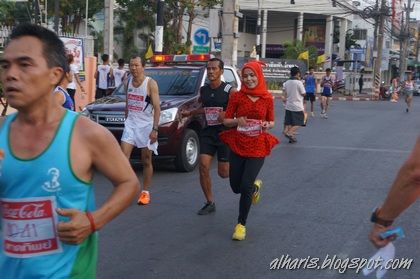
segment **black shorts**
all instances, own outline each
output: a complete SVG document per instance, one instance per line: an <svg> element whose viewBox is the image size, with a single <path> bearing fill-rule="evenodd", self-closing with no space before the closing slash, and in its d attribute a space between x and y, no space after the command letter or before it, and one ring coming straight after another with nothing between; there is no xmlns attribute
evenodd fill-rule
<svg viewBox="0 0 420 279"><path fill-rule="evenodd" d="M204 154L208 155L213 156L217 153L217 158L219 162L228 162L229 160L229 153L230 151L228 146L221 141L218 135L219 135L220 129L208 130L205 129L200 135L200 154Z"/></svg>
<svg viewBox="0 0 420 279"><path fill-rule="evenodd" d="M311 102L314 102L316 98L315 99L315 94L311 93L306 93L305 98L304 96L305 100L309 101L308 100Z"/></svg>
<svg viewBox="0 0 420 279"><path fill-rule="evenodd" d="M285 113L285 118L284 123L285 125L298 126L303 126L304 124L304 112L302 111L292 111L286 110Z"/></svg>

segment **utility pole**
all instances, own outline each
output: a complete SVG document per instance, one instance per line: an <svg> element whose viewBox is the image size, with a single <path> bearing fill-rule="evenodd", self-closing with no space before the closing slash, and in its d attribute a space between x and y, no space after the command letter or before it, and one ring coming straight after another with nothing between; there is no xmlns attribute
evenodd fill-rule
<svg viewBox="0 0 420 279"><path fill-rule="evenodd" d="M407 69L407 62L406 64L408 53L408 49L410 38L410 20L411 4L411 0L408 0L408 5L409 6L405 7L406 17L405 24L400 28L404 28L401 31L401 42L402 42L400 50L400 78L401 80L405 80L405 72Z"/></svg>
<svg viewBox="0 0 420 279"><path fill-rule="evenodd" d="M155 54L162 54L163 48L163 44L164 24L164 0L159 0L157 4L157 17L155 35Z"/></svg>
<svg viewBox="0 0 420 279"><path fill-rule="evenodd" d="M379 20L377 38L377 54L375 59L374 70L374 81L373 92L372 92L375 98L379 98L380 87L381 83L381 70L382 58L383 46L384 36L383 38L386 7L386 0L381 0L381 3L379 11Z"/></svg>
<svg viewBox="0 0 420 279"><path fill-rule="evenodd" d="M223 35L222 48L222 59L227 65L231 65L235 67L237 66L237 46L238 42L237 38L238 34L238 20L237 16L239 16L238 11L239 9L238 4L238 0L224 0L223 7L223 32L222 37Z"/></svg>
<svg viewBox="0 0 420 279"><path fill-rule="evenodd" d="M256 56L256 60L260 60L259 59L261 52L261 14L261 1L263 0L258 0L258 7L257 14L258 12L257 18L256 43L256 52L257 52Z"/></svg>
<svg viewBox="0 0 420 279"><path fill-rule="evenodd" d="M105 54L109 54L109 60L112 64L113 51L114 47L113 46L113 26L114 28L113 21L113 14L114 0L104 0L105 19L104 36L104 52Z"/></svg>
<svg viewBox="0 0 420 279"><path fill-rule="evenodd" d="M60 4L59 0L55 0L54 5L54 30L58 35L59 27L59 16Z"/></svg>

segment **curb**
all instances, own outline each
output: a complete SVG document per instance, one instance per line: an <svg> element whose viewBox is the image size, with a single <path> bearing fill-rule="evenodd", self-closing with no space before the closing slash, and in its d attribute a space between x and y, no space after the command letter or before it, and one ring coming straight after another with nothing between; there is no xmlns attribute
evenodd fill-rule
<svg viewBox="0 0 420 279"><path fill-rule="evenodd" d="M361 97L357 96L334 96L333 94L332 99L334 101L379 101L377 100L379 99L374 96ZM282 94L273 94L274 98L276 99L280 99L282 98ZM316 96L316 100L320 100L320 96Z"/></svg>

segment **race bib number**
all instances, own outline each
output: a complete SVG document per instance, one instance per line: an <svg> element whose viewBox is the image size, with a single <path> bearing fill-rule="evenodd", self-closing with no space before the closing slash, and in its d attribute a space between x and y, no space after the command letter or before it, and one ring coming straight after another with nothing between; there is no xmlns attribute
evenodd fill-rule
<svg viewBox="0 0 420 279"><path fill-rule="evenodd" d="M58 219L55 211L56 205L55 197L42 197L38 198L16 199L1 199L2 216L3 244L4 253L10 257L21 258L27 258L61 252L62 250L61 244L58 238L56 230Z"/></svg>
<svg viewBox="0 0 420 279"><path fill-rule="evenodd" d="M223 111L223 108L221 107L204 107L205 115L208 126L220 125L221 123L218 121L219 113Z"/></svg>
<svg viewBox="0 0 420 279"><path fill-rule="evenodd" d="M128 110L138 112L143 111L144 107L144 96L141 96L129 93L127 97L128 98L127 105Z"/></svg>
<svg viewBox="0 0 420 279"><path fill-rule="evenodd" d="M237 130L241 133L242 133L248 136L252 136L252 137L260 135L262 131L262 122L261 120L251 119L247 119L246 121L246 125L242 126L237 126Z"/></svg>

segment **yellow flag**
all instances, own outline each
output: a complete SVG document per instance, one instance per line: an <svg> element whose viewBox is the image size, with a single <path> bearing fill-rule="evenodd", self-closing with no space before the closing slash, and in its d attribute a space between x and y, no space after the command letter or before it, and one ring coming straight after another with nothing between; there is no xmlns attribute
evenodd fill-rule
<svg viewBox="0 0 420 279"><path fill-rule="evenodd" d="M305 52L300 53L297 59L302 60L308 60L309 58L309 51L305 51Z"/></svg>
<svg viewBox="0 0 420 279"><path fill-rule="evenodd" d="M326 59L325 54L323 54L318 56L317 57L317 64L320 64L326 61Z"/></svg>
<svg viewBox="0 0 420 279"><path fill-rule="evenodd" d="M146 59L150 59L153 55L154 54L152 48L151 44L150 44L146 53L145 52L145 57Z"/></svg>

